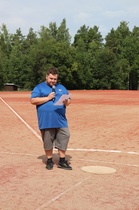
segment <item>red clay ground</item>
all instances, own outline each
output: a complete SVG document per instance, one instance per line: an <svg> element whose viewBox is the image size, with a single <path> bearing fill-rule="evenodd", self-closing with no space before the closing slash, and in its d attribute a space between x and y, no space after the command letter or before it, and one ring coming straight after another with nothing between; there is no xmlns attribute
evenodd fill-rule
<svg viewBox="0 0 139 210"><path fill-rule="evenodd" d="M70 91L72 99L72 103L67 109L67 115L71 135L67 157L73 167L73 171L67 171L57 168L58 157L55 150L54 153L55 166L53 170L49 171L45 169L45 161L46 161L38 128L36 114L35 106L31 105L29 100L30 92L0 92L0 188L0 210L13 210L17 209L24 210L43 210L47 209L52 210L123 210L139 210L139 91ZM80 168L87 165L98 166L104 166L111 167L116 169L116 173L112 174L101 175L84 172Z"/></svg>

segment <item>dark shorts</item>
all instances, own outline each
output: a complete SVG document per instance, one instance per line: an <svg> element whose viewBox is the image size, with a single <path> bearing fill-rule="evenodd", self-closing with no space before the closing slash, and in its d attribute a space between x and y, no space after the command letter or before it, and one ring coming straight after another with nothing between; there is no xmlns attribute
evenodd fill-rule
<svg viewBox="0 0 139 210"><path fill-rule="evenodd" d="M70 136L70 133L68 128L52 128L50 129L45 129L41 130L42 139L44 144L44 150L49 150L53 148L54 145L55 147L55 148L65 151L66 151L68 144Z"/></svg>

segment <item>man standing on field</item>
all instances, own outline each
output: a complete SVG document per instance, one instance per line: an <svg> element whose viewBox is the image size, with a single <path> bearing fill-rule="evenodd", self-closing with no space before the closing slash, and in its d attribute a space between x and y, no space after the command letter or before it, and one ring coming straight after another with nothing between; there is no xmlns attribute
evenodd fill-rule
<svg viewBox="0 0 139 210"><path fill-rule="evenodd" d="M50 68L46 73L46 81L43 82L37 85L33 90L31 94L31 104L36 105L37 114L38 120L38 125L41 132L44 148L46 155L47 159L46 168L49 170L53 169L53 167L54 163L52 159L53 153L53 145L55 141L55 146L58 150L59 158L58 168L69 170L72 170L72 168L69 164L65 159L66 152L70 136L67 119L66 116L66 107L70 104L71 100L70 98L67 99L63 101L63 104L58 106L54 105L54 103L58 101L60 97L64 94L68 94L68 92L66 88L62 85L58 83L57 84L58 76L58 72L57 68Z"/></svg>

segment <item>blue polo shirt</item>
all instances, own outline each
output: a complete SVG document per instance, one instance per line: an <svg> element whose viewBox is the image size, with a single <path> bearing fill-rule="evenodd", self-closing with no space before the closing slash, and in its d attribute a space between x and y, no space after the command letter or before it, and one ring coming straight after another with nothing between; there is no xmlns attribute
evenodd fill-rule
<svg viewBox="0 0 139 210"><path fill-rule="evenodd" d="M68 127L68 125L66 117L66 109L65 105L55 106L54 103L58 101L60 97L64 94L68 94L68 92L66 88L62 85L57 83L55 86L55 97L54 101L52 100L50 100L43 104L39 105L36 106L38 121L38 125L40 130L48 128L59 128ZM48 86L46 82L41 82L43 83L38 84L33 90L31 94L31 98L42 97L47 97L52 91L52 87Z"/></svg>

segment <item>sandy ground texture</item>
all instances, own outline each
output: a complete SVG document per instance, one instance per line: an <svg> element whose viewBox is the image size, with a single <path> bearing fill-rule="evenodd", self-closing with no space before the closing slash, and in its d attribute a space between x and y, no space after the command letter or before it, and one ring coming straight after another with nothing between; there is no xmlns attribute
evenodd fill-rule
<svg viewBox="0 0 139 210"><path fill-rule="evenodd" d="M73 168L72 172L57 168L58 158L57 152L55 149L53 157L55 164L53 170L49 171L45 168L46 157L44 153L37 122L36 111L35 106L31 105L29 100L30 92L0 92L0 210L43 210L47 209L52 210L123 210L139 210L139 91L90 91L85 90L81 91L69 91L72 98L72 103L67 109L67 115L71 136L66 157ZM80 169L85 166L96 166L111 167L117 171L111 174L96 174L85 172Z"/></svg>

